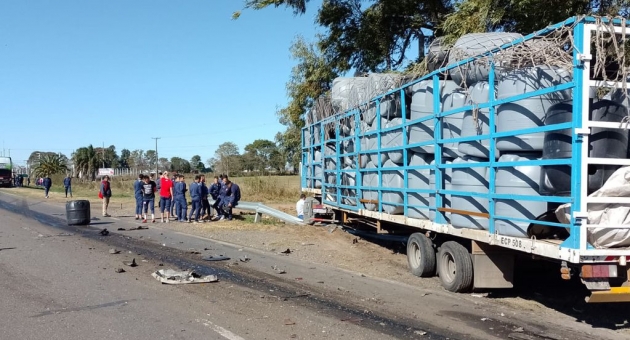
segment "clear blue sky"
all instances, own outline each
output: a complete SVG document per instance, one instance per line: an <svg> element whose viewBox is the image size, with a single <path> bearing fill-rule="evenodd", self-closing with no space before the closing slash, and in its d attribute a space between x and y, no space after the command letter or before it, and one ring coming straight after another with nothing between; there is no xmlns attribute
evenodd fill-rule
<svg viewBox="0 0 630 340"><path fill-rule="evenodd" d="M233 141L241 148L256 139L273 139L276 133L285 129L276 118L276 108L287 103L285 86L295 61L290 58L289 47L297 34L313 41L316 29L313 20L320 1L310 1L307 15L295 17L290 10L272 8L260 11L247 11L236 21L231 20L231 13L242 8L242 0L116 0L100 1L70 0L48 1L4 0L0 4L0 134L5 150L21 166L33 150L61 152L68 156L77 148L89 145L115 145L117 149L154 149L153 137L159 137L159 157L179 156L188 159L198 153L204 162L213 155L217 145L227 141Z"/></svg>

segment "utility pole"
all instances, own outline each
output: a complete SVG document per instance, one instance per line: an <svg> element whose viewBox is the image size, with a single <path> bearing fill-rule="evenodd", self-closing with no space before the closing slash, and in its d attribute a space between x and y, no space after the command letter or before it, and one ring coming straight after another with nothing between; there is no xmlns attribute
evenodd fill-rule
<svg viewBox="0 0 630 340"><path fill-rule="evenodd" d="M105 168L104 161L105 154L104 151L105 151L104 146L104 141L102 144L102 168Z"/></svg>
<svg viewBox="0 0 630 340"><path fill-rule="evenodd" d="M159 161L158 152L158 139L161 139L161 137L152 137L152 139L155 139L155 152L156 170L155 175L157 179L158 173L158 165Z"/></svg>

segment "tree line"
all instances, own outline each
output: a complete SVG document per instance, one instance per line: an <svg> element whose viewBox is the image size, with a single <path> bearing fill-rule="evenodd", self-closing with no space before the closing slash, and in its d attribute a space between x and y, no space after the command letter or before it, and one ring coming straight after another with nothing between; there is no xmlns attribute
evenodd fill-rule
<svg viewBox="0 0 630 340"><path fill-rule="evenodd" d="M234 142L225 142L218 146L213 156L207 159L204 164L200 155L194 155L188 160L175 156L168 159L164 157L157 157L155 150L135 150L123 149L118 153L115 146L111 145L106 148L90 145L76 149L69 157L61 153L41 151L33 151L26 162L32 176L41 177L61 173L69 173L74 170L73 176L95 180L99 168L132 169L136 172L150 172L156 169L189 173L206 173L213 172L231 175L247 173L281 173L294 171L287 164L286 154L278 144L269 140L259 139L245 146L243 154Z"/></svg>

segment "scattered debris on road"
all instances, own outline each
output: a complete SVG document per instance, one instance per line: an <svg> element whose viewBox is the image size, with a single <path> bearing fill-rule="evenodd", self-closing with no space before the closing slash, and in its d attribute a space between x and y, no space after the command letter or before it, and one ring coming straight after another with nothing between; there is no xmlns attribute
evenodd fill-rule
<svg viewBox="0 0 630 340"><path fill-rule="evenodd" d="M114 270L116 271L114 272L118 273L122 273L127 272L122 268L118 268Z"/></svg>
<svg viewBox="0 0 630 340"><path fill-rule="evenodd" d="M0 248L0 252L2 250L9 250L16 249L16 247L6 247L4 248Z"/></svg>
<svg viewBox="0 0 630 340"><path fill-rule="evenodd" d="M341 319L340 321L345 322L355 323L359 323L363 321L363 319L358 318L354 318L350 317L350 318Z"/></svg>
<svg viewBox="0 0 630 340"><path fill-rule="evenodd" d="M296 322L290 319L285 319L284 321L284 325L295 325L296 323Z"/></svg>
<svg viewBox="0 0 630 340"><path fill-rule="evenodd" d="M217 275L212 275L202 276L198 274L191 270L187 271L178 271L170 269L162 269L150 274L159 281L164 284L181 284L204 283L217 282L218 280Z"/></svg>
<svg viewBox="0 0 630 340"><path fill-rule="evenodd" d="M104 236L108 236L109 234L109 232L106 228L100 231L100 235Z"/></svg>
<svg viewBox="0 0 630 340"><path fill-rule="evenodd" d="M116 229L119 231L124 231L127 229L121 227L121 228Z"/></svg>
<svg viewBox="0 0 630 340"><path fill-rule="evenodd" d="M291 253L291 251L288 247L286 250L279 253L280 254L285 254L287 255Z"/></svg>
<svg viewBox="0 0 630 340"><path fill-rule="evenodd" d="M191 248L189 250L190 255L191 254L201 254L201 252L196 250L197 249Z"/></svg>
<svg viewBox="0 0 630 340"><path fill-rule="evenodd" d="M109 253L112 254L119 254L121 251L114 248L113 248L109 250Z"/></svg>
<svg viewBox="0 0 630 340"><path fill-rule="evenodd" d="M275 273L281 274L285 274L286 272L286 271L274 265L273 267L272 265L272 269L277 272Z"/></svg>
<svg viewBox="0 0 630 340"><path fill-rule="evenodd" d="M427 333L427 332L419 330L414 331L414 334L419 335L426 335Z"/></svg>
<svg viewBox="0 0 630 340"><path fill-rule="evenodd" d="M209 261L221 261L230 260L230 257L229 257L222 255L207 255L202 257L202 260Z"/></svg>
<svg viewBox="0 0 630 340"><path fill-rule="evenodd" d="M241 262L249 262L251 259L246 255L239 258L240 263Z"/></svg>
<svg viewBox="0 0 630 340"><path fill-rule="evenodd" d="M130 231L133 230L146 230L150 228L143 226L136 226L138 227L134 227L129 229Z"/></svg>
<svg viewBox="0 0 630 340"><path fill-rule="evenodd" d="M135 258L130 262L126 261L122 263L124 264L131 267L136 267L138 266L135 260Z"/></svg>

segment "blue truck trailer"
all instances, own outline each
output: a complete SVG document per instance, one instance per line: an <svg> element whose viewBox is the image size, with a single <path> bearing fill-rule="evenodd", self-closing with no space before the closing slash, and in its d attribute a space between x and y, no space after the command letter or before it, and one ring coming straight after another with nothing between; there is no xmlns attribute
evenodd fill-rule
<svg viewBox="0 0 630 340"><path fill-rule="evenodd" d="M588 302L611 302L630 301L630 194L630 160L628 156L629 109L626 49L630 27L624 19L582 16L569 19L526 36L504 32L466 35L448 49L433 52L441 67L420 78L387 87L378 96L360 89L370 88L370 77L337 79L333 85L330 114L310 114L302 131L301 190L311 193L344 224L353 221L376 228L379 233L408 234L407 255L410 271L420 277L438 276L445 290L463 292L478 288L511 288L517 255L558 263L558 273L564 280L579 278L591 292ZM380 83L391 75L379 75Z"/></svg>

